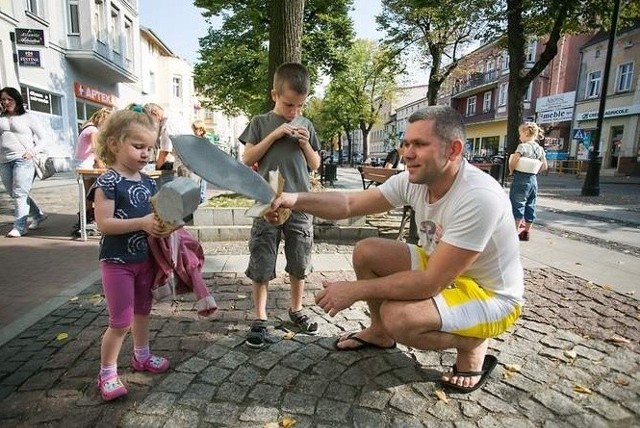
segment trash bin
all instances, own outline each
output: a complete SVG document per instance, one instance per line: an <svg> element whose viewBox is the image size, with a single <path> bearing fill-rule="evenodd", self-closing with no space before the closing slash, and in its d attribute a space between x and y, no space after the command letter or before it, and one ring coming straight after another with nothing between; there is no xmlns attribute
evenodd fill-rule
<svg viewBox="0 0 640 428"><path fill-rule="evenodd" d="M490 168L490 175L500 183L503 184L503 178L504 164L500 163L493 163Z"/></svg>
<svg viewBox="0 0 640 428"><path fill-rule="evenodd" d="M326 163L322 165L321 178L321 183L324 184L328 181L332 187L334 185L334 181L337 181L337 165L332 163Z"/></svg>

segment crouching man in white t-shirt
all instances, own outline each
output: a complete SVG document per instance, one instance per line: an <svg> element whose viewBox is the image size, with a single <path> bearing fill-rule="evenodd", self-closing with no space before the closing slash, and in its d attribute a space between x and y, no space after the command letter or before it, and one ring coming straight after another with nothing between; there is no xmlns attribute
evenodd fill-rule
<svg viewBox="0 0 640 428"><path fill-rule="evenodd" d="M462 156L466 139L461 115L451 107L433 106L412 114L406 129L403 143L406 171L389 179L381 186L358 192L285 193L273 202L272 208L285 207L307 212L325 219L339 219L388 211L394 207L409 205L415 210L421 246L379 238L364 239L356 244L352 258L357 281L326 282L323 289L316 297L316 303L331 317L360 300L366 301L370 309L371 325L362 331L346 334L336 339L336 350L344 351L372 348L386 349L395 347L396 342L422 350L457 349L457 363L440 379L444 386L455 392L470 392L482 386L497 363L497 357L487 354L488 339L500 335L513 325L520 316L524 289L517 236L513 232L514 220L509 200L501 186L489 175L469 164ZM276 216L273 210L266 218Z"/></svg>

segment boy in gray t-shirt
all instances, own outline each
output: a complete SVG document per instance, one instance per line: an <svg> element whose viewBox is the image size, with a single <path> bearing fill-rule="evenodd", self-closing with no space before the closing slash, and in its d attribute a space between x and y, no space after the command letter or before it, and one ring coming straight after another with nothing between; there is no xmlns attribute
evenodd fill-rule
<svg viewBox="0 0 640 428"><path fill-rule="evenodd" d="M319 144L313 125L309 120L299 115L309 92L310 80L307 69L299 63L285 63L276 70L271 93L275 106L271 112L254 117L238 139L245 145L243 162L250 166L257 164L258 172L268 181L268 172L278 169L285 180L284 187L285 192L302 192L310 190L309 170L315 170L320 166ZM301 311L305 277L311 272L311 248L313 241L313 227L312 216L296 211L281 225L275 226L261 218L254 220L249 243L250 256L249 265L245 273L252 280L252 284L255 319L247 336L246 343L249 347L259 348L265 345L267 333L267 318L266 307L268 282L274 278L278 248L281 236L285 239L286 272L290 275L291 293L289 317L304 333L316 334L319 326Z"/></svg>

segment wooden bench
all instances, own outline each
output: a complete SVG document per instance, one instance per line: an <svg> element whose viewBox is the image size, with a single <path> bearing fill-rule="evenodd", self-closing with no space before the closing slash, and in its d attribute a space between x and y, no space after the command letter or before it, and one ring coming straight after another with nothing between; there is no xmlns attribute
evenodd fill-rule
<svg viewBox="0 0 640 428"><path fill-rule="evenodd" d="M387 169L380 167L376 167L368 166L362 165L364 166L357 167L361 175L363 185L363 189L367 189L372 185L378 185L383 183L389 178L398 173L399 171L395 169Z"/></svg>
<svg viewBox="0 0 640 428"><path fill-rule="evenodd" d="M378 185L383 184L386 180L400 172L402 170L392 169L387 169L380 167L364 166L357 167L361 175L364 190L368 189L372 185ZM405 205L403 208L403 213L398 234L396 239L401 240L407 220L413 221L414 211L410 205ZM409 239L412 239L411 235Z"/></svg>

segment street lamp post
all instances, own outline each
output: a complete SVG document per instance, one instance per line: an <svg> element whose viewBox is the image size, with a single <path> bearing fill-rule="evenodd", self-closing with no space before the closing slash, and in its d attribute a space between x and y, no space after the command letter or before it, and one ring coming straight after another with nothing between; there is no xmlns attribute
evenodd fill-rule
<svg viewBox="0 0 640 428"><path fill-rule="evenodd" d="M599 196L600 192L599 177L602 161L600 154L600 140L602 132L602 126L606 100L610 68L611 64L619 10L620 0L614 0L614 6L605 63L603 78L603 89L602 89L595 133L592 136L593 151L590 152L589 163L585 180L582 189L582 196Z"/></svg>

